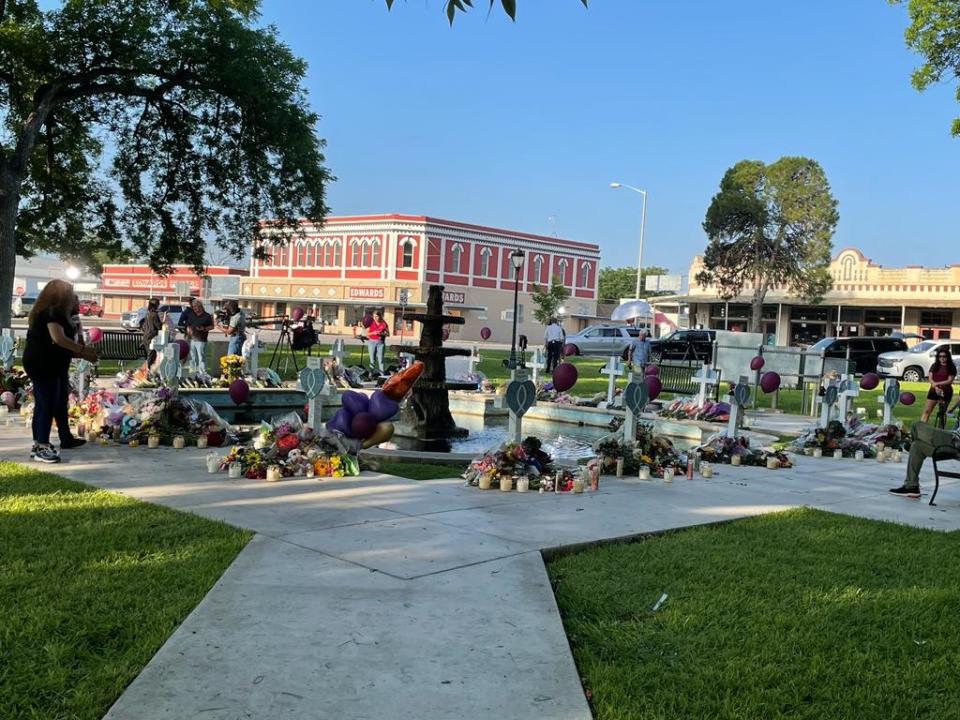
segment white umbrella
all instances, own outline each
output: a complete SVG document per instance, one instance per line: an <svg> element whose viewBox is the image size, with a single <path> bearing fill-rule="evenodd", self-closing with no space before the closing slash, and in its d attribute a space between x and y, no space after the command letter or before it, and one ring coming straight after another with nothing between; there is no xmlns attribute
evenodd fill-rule
<svg viewBox="0 0 960 720"><path fill-rule="evenodd" d="M640 318L648 318L652 316L653 312L649 303L644 300L631 300L621 304L611 312L611 320L618 321L629 321Z"/></svg>

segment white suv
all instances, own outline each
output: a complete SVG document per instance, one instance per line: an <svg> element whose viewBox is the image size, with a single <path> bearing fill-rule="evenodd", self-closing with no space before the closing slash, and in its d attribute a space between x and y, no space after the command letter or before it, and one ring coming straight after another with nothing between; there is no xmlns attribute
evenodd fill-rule
<svg viewBox="0 0 960 720"><path fill-rule="evenodd" d="M130 332L136 332L141 330L143 325L146 313L146 307L142 307L135 311L123 312L121 318L121 326ZM160 305L158 311L160 314L167 313L168 321L174 328L178 325L180 317L186 306L178 305Z"/></svg>
<svg viewBox="0 0 960 720"><path fill-rule="evenodd" d="M878 375L899 378L905 381L914 382L922 381L927 375L930 367L935 361L937 351L944 348L948 349L955 363L960 364L960 342L939 340L925 340L915 345L906 351L898 351L882 353L878 356L877 367Z"/></svg>
<svg viewBox="0 0 960 720"><path fill-rule="evenodd" d="M567 336L565 344L574 345L576 355L590 355L607 357L619 355L624 356L634 337L639 334L640 328L611 324L609 325L592 325L585 328L578 333Z"/></svg>

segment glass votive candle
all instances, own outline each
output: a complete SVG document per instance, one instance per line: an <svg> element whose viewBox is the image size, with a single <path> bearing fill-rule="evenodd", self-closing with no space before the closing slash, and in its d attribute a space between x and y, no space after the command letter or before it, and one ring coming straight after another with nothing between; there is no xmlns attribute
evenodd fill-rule
<svg viewBox="0 0 960 720"><path fill-rule="evenodd" d="M638 479L644 481L649 481L651 477L650 470L651 469L647 466L644 465L639 467L638 474Z"/></svg>
<svg viewBox="0 0 960 720"><path fill-rule="evenodd" d="M128 442L128 447L133 448L135 448L139 446L139 440L136 438L131 438Z"/></svg>
<svg viewBox="0 0 960 720"><path fill-rule="evenodd" d="M9 414L9 407L5 404L0 403L0 416L4 416Z"/></svg>
<svg viewBox="0 0 960 720"><path fill-rule="evenodd" d="M835 449L833 455L834 459L842 459L843 455L842 450L840 449Z"/></svg>
<svg viewBox="0 0 960 720"><path fill-rule="evenodd" d="M816 447L814 448L813 449L812 456L816 458L821 458L823 453L822 448Z"/></svg>
<svg viewBox="0 0 960 720"><path fill-rule="evenodd" d="M91 429L86 430L86 439L88 443L96 442L97 434Z"/></svg>
<svg viewBox="0 0 960 720"><path fill-rule="evenodd" d="M228 464L228 477L232 479L236 479L241 477L242 473L242 467L240 462L235 461Z"/></svg>
<svg viewBox="0 0 960 720"><path fill-rule="evenodd" d="M887 456L886 451L882 449L878 449L876 456L877 463L882 463L886 462Z"/></svg>
<svg viewBox="0 0 960 720"><path fill-rule="evenodd" d="M159 447L160 442L160 438L159 434L150 434L148 437L148 449L155 449Z"/></svg>
<svg viewBox="0 0 960 720"><path fill-rule="evenodd" d="M780 462L778 458L772 456L767 458L766 465L768 469L778 469L780 466Z"/></svg>
<svg viewBox="0 0 960 720"><path fill-rule="evenodd" d="M711 465L707 463L701 463L701 469L700 467L702 477L706 479L712 478L713 473L713 469Z"/></svg>
<svg viewBox="0 0 960 720"><path fill-rule="evenodd" d="M208 447L208 438L206 434L202 434L198 436L196 443L198 449L204 449Z"/></svg>
<svg viewBox="0 0 960 720"><path fill-rule="evenodd" d="M482 473L478 478L478 488L481 490L487 490L491 489L491 479L490 475L486 473Z"/></svg>
<svg viewBox="0 0 960 720"><path fill-rule="evenodd" d="M735 454L731 456L731 461L730 465L737 466L741 465L741 457L739 454Z"/></svg>
<svg viewBox="0 0 960 720"><path fill-rule="evenodd" d="M893 453L893 462L897 463L901 463L902 454L900 450L895 450Z"/></svg>
<svg viewBox="0 0 960 720"><path fill-rule="evenodd" d="M311 462L306 468L305 473L305 478L314 478L316 473L314 466Z"/></svg>
<svg viewBox="0 0 960 720"><path fill-rule="evenodd" d="M516 488L517 492L524 493L529 491L529 485L530 481L528 476L519 476L516 481Z"/></svg>
<svg viewBox="0 0 960 720"><path fill-rule="evenodd" d="M578 494L583 493L584 489L584 481L581 475L574 476L572 492Z"/></svg>
<svg viewBox="0 0 960 720"><path fill-rule="evenodd" d="M664 483L672 483L674 478L674 467L665 467L663 470L663 479Z"/></svg>
<svg viewBox="0 0 960 720"><path fill-rule="evenodd" d="M275 482L279 481L281 477L280 473L280 469L278 465L271 465L267 467L266 478L266 482Z"/></svg>
<svg viewBox="0 0 960 720"><path fill-rule="evenodd" d="M856 461L863 461L864 459L864 451L862 450L856 450L854 456Z"/></svg>
<svg viewBox="0 0 960 720"><path fill-rule="evenodd" d="M174 449L183 449L185 446L185 438L181 435L177 435L173 437L172 445Z"/></svg>

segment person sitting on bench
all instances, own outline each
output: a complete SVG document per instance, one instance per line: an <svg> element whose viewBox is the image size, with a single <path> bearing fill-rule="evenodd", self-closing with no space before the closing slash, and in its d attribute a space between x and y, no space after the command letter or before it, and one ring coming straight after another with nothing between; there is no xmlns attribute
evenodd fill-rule
<svg viewBox="0 0 960 720"><path fill-rule="evenodd" d="M954 447L960 454L960 429L951 432L936 428L924 422L916 421L911 428L911 442L905 480L902 486L888 490L891 494L912 499L920 498L919 474L925 459L933 456L935 449L943 446Z"/></svg>

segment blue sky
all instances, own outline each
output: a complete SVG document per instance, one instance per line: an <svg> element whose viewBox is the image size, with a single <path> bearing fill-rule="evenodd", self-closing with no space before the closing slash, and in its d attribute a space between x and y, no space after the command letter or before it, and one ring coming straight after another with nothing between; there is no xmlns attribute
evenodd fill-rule
<svg viewBox="0 0 960 720"><path fill-rule="evenodd" d="M833 246L856 245L881 265L957 262L960 141L949 137L950 120L960 109L947 85L918 94L909 83L909 72L920 60L905 47L906 8L878 0L759 0L660 2L653 0L594 0L586 11L577 0L519 0L518 21L512 24L497 8L488 16L483 5L448 28L440 0L399 0L388 14L382 0L264 0L263 21L276 24L284 41L309 62L308 91L326 141L328 165L339 180L329 188L329 203L334 214L409 212L549 234L553 215L559 236L600 243L605 265L635 264L641 196L607 187L614 179L649 190L644 262L685 272L691 257L705 246L702 217L725 169L743 157L770 161L787 154L809 155L823 164L840 204L840 220Z"/></svg>

